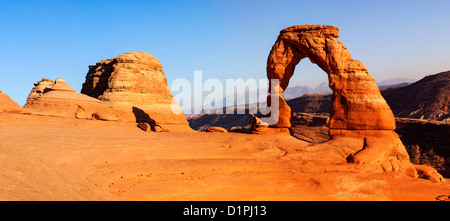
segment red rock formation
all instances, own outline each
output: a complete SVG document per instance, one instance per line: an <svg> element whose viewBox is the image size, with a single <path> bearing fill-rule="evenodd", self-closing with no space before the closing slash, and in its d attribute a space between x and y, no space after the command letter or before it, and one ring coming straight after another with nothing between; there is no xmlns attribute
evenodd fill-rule
<svg viewBox="0 0 450 221"><path fill-rule="evenodd" d="M65 117L72 118L90 119L113 120L111 121L119 120L113 110L99 100L77 92L72 88L62 79L59 78L54 81L43 79L43 81L37 82L31 92L24 107L29 113L34 114Z"/></svg>
<svg viewBox="0 0 450 221"><path fill-rule="evenodd" d="M280 107L284 107L283 113L280 113L280 120L273 127L290 127L290 110L283 105L285 102L282 93L287 87L292 76L296 65L304 58L309 58L313 64L314 62L328 74L329 81L329 85L333 92L330 125L330 129L386 129L391 130L395 128L395 121L392 112L381 95L373 79L369 74L365 66L359 61L353 59L347 49L341 42L337 40L338 34L338 28L334 26L324 25L300 25L287 28L281 31L279 36L269 55L267 65L267 77L270 79L280 79Z"/></svg>
<svg viewBox="0 0 450 221"><path fill-rule="evenodd" d="M183 113L179 114L172 113L172 105L179 106L175 102L168 86L167 81L160 62L153 56L144 52L131 52L120 55L116 58L103 60L89 67L89 71L86 76L86 80L82 88L81 93L94 97L99 99L120 113L122 120L130 122L144 122L161 125L165 129L172 131L192 131Z"/></svg>
<svg viewBox="0 0 450 221"><path fill-rule="evenodd" d="M0 90L0 112L17 113L21 113L22 111L22 107L21 107L13 100L7 95L1 92Z"/></svg>
<svg viewBox="0 0 450 221"><path fill-rule="evenodd" d="M269 126L276 128L291 128L291 110L285 101L282 93L286 89L293 74L296 65L304 58L309 58L311 62L316 64L328 74L329 86L333 92L331 99L330 119L329 123L330 133L334 140L344 137L354 137L364 141L360 150L348 156L348 162L359 164L374 165L374 170L391 171L401 171L413 177L418 177L418 173L410 161L409 156L398 135L394 132L395 126L395 118L390 108L382 96L374 80L369 74L363 63L352 58L346 47L338 39L338 27L325 25L301 25L289 27L281 31L279 36L269 55L267 63L267 76L269 80L275 79L279 80L279 87L272 91L267 100L270 106L270 96L280 97L279 112L271 113L270 117L279 116L278 122Z"/></svg>

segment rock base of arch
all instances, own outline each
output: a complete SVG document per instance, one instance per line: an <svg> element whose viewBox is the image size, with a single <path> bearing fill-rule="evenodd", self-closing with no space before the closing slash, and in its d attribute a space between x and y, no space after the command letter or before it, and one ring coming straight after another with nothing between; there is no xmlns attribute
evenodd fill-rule
<svg viewBox="0 0 450 221"><path fill-rule="evenodd" d="M363 140L363 145L361 149L351 154L347 158L347 162L363 165L369 167L375 171L380 171L389 172L396 171L403 172L407 175L416 178L421 177L436 182L445 182L445 179L434 168L422 165L415 165L411 163L409 155L399 137L394 131L388 130L341 130L331 129L330 134L333 138L344 137L348 137L359 138Z"/></svg>
<svg viewBox="0 0 450 221"><path fill-rule="evenodd" d="M363 146L357 151L351 154L347 158L347 162L363 165L369 167L375 171L386 171L384 172L398 171L403 172L407 175L413 177L418 178L419 174L415 167L411 162L405 147L395 132L390 130L343 130L331 129L330 134L333 138L346 137L350 137L362 139Z"/></svg>

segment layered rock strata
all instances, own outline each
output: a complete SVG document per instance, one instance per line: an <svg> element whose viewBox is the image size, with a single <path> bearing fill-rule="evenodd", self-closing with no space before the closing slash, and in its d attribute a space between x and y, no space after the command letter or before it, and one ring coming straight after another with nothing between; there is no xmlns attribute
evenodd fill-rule
<svg viewBox="0 0 450 221"><path fill-rule="evenodd" d="M53 81L53 80L46 78L42 78L42 80L34 83L34 86L29 94L27 98L27 103L29 99L34 99L38 97L43 95L44 93L49 91L53 86L55 84Z"/></svg>
<svg viewBox="0 0 450 221"><path fill-rule="evenodd" d="M81 93L97 98L120 113L120 115L123 121L140 123L145 122L162 126L163 128L172 131L192 131L184 115L179 108L170 91L167 82L161 63L153 56L144 52L131 52L119 55L115 58L102 60L95 65L89 66L89 70L86 76L86 80L82 88ZM177 114L172 111L172 105L182 113Z"/></svg>
<svg viewBox="0 0 450 221"><path fill-rule="evenodd" d="M59 78L54 81L46 79L42 81L36 82L34 87L27 98L27 102L24 107L29 113L34 114L63 117L85 119L95 119L115 121L119 119L115 112L109 107L99 100L80 93L78 93L63 80Z"/></svg>

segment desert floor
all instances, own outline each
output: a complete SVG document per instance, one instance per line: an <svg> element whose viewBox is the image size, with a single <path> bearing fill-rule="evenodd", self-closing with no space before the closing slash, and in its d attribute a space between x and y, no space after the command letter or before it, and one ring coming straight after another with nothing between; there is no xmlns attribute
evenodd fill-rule
<svg viewBox="0 0 450 221"><path fill-rule="evenodd" d="M0 200L48 200L52 201L65 200L86 200L90 201L117 200L181 200L185 201L208 200L265 200L285 200L289 201L318 200L322 201L335 200L396 200L434 201L436 196L450 194L450 180L444 183L435 183L425 179L409 177L400 172L376 173L361 169L361 166L347 163L337 147L342 144L313 145L290 136L282 135L258 135L233 133L177 132L158 133L152 132L144 132L131 123L125 123L18 114L0 113Z"/></svg>

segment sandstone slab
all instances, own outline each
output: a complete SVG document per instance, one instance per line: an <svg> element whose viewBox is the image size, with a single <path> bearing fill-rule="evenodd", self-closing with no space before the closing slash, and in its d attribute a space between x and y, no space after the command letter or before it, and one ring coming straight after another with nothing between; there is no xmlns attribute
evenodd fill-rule
<svg viewBox="0 0 450 221"><path fill-rule="evenodd" d="M22 107L21 107L13 100L7 95L0 91L0 112L17 113L21 113L22 111Z"/></svg>
<svg viewBox="0 0 450 221"><path fill-rule="evenodd" d="M32 114L73 118L84 119L96 119L114 121L119 120L115 112L115 111L99 100L77 92L72 88L62 79L58 78L54 82L50 80L45 80L35 83L35 87L31 91L24 108L28 112Z"/></svg>

